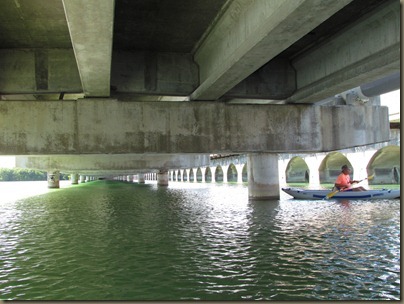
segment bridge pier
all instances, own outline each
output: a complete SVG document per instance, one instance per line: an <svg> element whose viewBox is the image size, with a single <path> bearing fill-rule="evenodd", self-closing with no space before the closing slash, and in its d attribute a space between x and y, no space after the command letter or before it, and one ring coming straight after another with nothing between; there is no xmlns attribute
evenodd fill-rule
<svg viewBox="0 0 404 304"><path fill-rule="evenodd" d="M71 184L78 184L78 180L79 178L78 174L74 173L72 174L71 175Z"/></svg>
<svg viewBox="0 0 404 304"><path fill-rule="evenodd" d="M279 183L278 162L278 155L274 153L255 153L253 154L248 154L247 157L248 181L248 193L249 199L253 200L280 199Z"/></svg>
<svg viewBox="0 0 404 304"><path fill-rule="evenodd" d="M159 171L157 175L157 182L158 186L168 186L168 171Z"/></svg>
<svg viewBox="0 0 404 304"><path fill-rule="evenodd" d="M143 173L139 173L138 176L138 183L140 184L144 184L145 182L145 174Z"/></svg>
<svg viewBox="0 0 404 304"><path fill-rule="evenodd" d="M60 172L58 171L49 171L48 170L47 175L48 188L60 188L59 179Z"/></svg>

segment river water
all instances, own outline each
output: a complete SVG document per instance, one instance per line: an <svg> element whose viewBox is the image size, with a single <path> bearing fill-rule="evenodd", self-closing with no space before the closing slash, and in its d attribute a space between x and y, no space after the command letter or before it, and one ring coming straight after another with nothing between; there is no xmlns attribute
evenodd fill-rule
<svg viewBox="0 0 404 304"><path fill-rule="evenodd" d="M244 185L171 182L168 189L149 183L143 185L113 181L97 181L73 186L62 182L62 189L46 189L46 182L0 183L0 299L7 300L268 300L400 300L400 200L363 201L311 201L295 200L284 193L278 201L248 201L248 188Z"/></svg>

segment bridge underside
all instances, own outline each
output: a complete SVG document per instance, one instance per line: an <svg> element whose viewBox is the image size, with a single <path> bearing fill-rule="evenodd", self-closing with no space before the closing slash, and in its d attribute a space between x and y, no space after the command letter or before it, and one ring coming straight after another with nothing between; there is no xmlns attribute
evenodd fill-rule
<svg viewBox="0 0 404 304"><path fill-rule="evenodd" d="M385 84L382 80L400 77L400 4L398 0L231 0L139 0L135 1L119 0L4 0L0 5L0 155L46 156L39 166L62 170L85 169L102 164L102 170L124 172L128 169L161 170L202 165L208 153L310 153L330 151L387 141L389 137L388 110L374 102L362 102L362 97L346 91L366 85L361 92L373 97L399 87L396 81ZM256 165L275 163L274 158L269 157ZM149 155L154 164L144 162L143 155ZM24 164L38 165L27 158ZM50 158L70 155L71 159ZM333 102L342 93L342 102ZM89 155L95 163L85 160ZM183 162L177 161L180 154Z"/></svg>
<svg viewBox="0 0 404 304"><path fill-rule="evenodd" d="M0 155L57 155L158 153L162 154L213 153L257 153L262 152L277 153L287 151L292 152L323 152L387 141L389 140L388 108L380 106L325 106L293 105L240 105L209 102L194 103L190 102L122 102L110 99L82 99L84 100L59 102L45 101L26 102L20 101L0 102L0 126L1 132Z"/></svg>

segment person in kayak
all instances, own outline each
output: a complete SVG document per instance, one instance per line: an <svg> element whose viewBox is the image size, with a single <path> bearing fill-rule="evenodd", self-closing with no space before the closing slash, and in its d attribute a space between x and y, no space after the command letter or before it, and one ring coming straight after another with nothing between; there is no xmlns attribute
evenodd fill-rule
<svg viewBox="0 0 404 304"><path fill-rule="evenodd" d="M352 188L352 184L357 183L359 182L355 180L350 181L350 175L349 175L351 171L349 167L347 165L343 165L341 168L342 170L338 177L337 178L334 185L336 189L340 190L341 191L366 191L366 189L360 186L358 187Z"/></svg>

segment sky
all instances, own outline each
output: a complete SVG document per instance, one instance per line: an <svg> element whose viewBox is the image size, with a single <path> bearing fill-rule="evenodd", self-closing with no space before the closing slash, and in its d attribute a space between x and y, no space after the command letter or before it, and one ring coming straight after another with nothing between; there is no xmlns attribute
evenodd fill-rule
<svg viewBox="0 0 404 304"><path fill-rule="evenodd" d="M401 105L400 98L400 90L397 90L381 95L381 105L390 107L389 108L389 110L390 120L394 119L398 119L400 114L400 103Z"/></svg>
<svg viewBox="0 0 404 304"><path fill-rule="evenodd" d="M390 119L398 119L400 115L400 90L397 90L381 95L381 101L380 101L382 106L387 106L389 107L389 111ZM15 157L13 156L0 156L0 168L11 168L15 167Z"/></svg>

